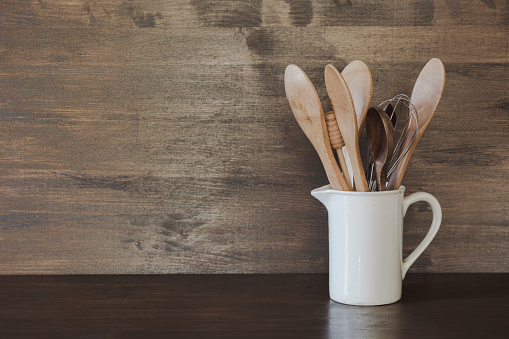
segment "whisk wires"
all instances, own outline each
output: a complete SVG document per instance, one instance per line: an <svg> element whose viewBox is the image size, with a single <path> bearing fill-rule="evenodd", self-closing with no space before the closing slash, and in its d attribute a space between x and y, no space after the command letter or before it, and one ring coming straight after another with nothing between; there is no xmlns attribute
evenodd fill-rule
<svg viewBox="0 0 509 339"><path fill-rule="evenodd" d="M398 94L392 98L382 102L377 106L388 114L391 121L395 121L394 130L400 126L398 126L406 117L406 122L403 130L394 149L393 155L390 161L389 169L387 173L386 182L381 185L385 185L393 172L408 152L417 136L418 126L418 121L417 112L409 97L404 94ZM375 177L373 179L374 165L372 162L370 168L368 168L369 176L369 187L370 191L376 191L377 186ZM409 133L410 127L415 125L415 127L409 141L403 146L408 133ZM388 112L388 107L392 107L392 111ZM403 150L400 149L404 146Z"/></svg>

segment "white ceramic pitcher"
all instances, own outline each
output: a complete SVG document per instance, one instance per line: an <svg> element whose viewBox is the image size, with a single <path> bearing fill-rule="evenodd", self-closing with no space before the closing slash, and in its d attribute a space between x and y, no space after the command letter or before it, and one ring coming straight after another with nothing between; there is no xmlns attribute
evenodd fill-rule
<svg viewBox="0 0 509 339"><path fill-rule="evenodd" d="M333 190L328 185L311 191L311 194L325 205L328 211L329 223L329 293L332 300L349 305L381 305L397 302L401 297L402 282L409 268L422 253L434 238L441 224L442 214L439 202L431 194L422 192L412 194L405 198L403 185L399 190L376 192L357 192ZM417 201L425 201L432 207L433 219L430 229L421 243L406 259L402 260L403 238L403 218L409 206Z"/></svg>

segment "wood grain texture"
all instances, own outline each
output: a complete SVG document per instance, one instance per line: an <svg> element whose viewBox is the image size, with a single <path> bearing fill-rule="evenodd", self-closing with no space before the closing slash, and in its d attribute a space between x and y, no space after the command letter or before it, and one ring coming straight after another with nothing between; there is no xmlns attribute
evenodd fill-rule
<svg viewBox="0 0 509 339"><path fill-rule="evenodd" d="M251 274L247 275L215 275L47 276L0 276L0 337L5 338L224 338L362 338L426 339L504 338L509 330L507 319L507 304L509 300L509 280L507 274L408 274L404 280L402 299L394 304L377 307L361 307L345 305L331 301L328 296L328 276L324 274L286 274L264 275Z"/></svg>
<svg viewBox="0 0 509 339"><path fill-rule="evenodd" d="M420 70L432 56L443 60L448 75L443 98L432 121L412 157L403 182L409 193L423 190L434 194L443 206L443 225L434 241L410 270L414 272L509 272L509 185L505 184L509 165L509 102L507 84L509 10L506 1L425 0L405 3L372 0L352 1L100 1L29 1L6 0L0 3L0 274L327 272L327 216L324 208L308 192L328 182L317 155L295 122L284 93L283 71L290 62L299 65L312 79L326 111L330 110L323 78L323 68L330 62L341 71L351 60L362 59L371 69L374 83L372 105L403 92L409 95ZM405 219L405 254L409 253L423 237L432 218L425 205L412 205Z"/></svg>

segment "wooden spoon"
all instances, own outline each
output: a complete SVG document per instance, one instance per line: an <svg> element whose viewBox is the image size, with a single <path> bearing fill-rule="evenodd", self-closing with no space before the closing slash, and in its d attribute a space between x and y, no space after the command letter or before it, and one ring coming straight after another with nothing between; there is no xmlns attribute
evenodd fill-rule
<svg viewBox="0 0 509 339"><path fill-rule="evenodd" d="M374 161L378 192L386 190L387 173L394 148L394 129L390 118L384 111L377 107L372 107L367 111L366 124L367 139L371 157Z"/></svg>
<svg viewBox="0 0 509 339"><path fill-rule="evenodd" d="M367 65L363 62L359 60L354 60L345 67L341 73L341 74L347 85L350 91L354 105L357 118L357 123L359 134L364 125L368 108L372 97L372 78L371 73Z"/></svg>
<svg viewBox="0 0 509 339"><path fill-rule="evenodd" d="M393 134L392 139L394 140L396 137L395 133L395 129L397 124L397 115L394 111L394 107L389 103L384 110L388 117L390 118L393 129ZM368 158L366 170L366 177L370 180L371 180L373 167L374 167L371 154L370 154ZM393 159L389 159L389 163L391 160ZM390 164L386 165L390 167Z"/></svg>
<svg viewBox="0 0 509 339"><path fill-rule="evenodd" d="M359 133L361 133L364 125L367 111L371 100L372 92L372 78L371 73L367 65L363 62L359 60L354 60L345 67L341 73L350 91L353 101L357 118L357 124ZM352 171L351 161L346 148L342 148L346 162L348 171Z"/></svg>
<svg viewBox="0 0 509 339"><path fill-rule="evenodd" d="M312 83L303 71L297 65L289 65L286 69L284 78L286 94L295 117L299 125L310 141L317 152L321 160L332 188L338 190L348 190L348 186L333 155L326 124L319 97Z"/></svg>
<svg viewBox="0 0 509 339"><path fill-rule="evenodd" d="M325 67L325 81L328 94L344 141L351 161L353 175L357 190L365 192L369 191L367 183L362 165L359 148L359 137L356 114L354 104L348 87L340 73L333 65L330 64Z"/></svg>
<svg viewBox="0 0 509 339"><path fill-rule="evenodd" d="M439 58L433 58L425 65L418 77L414 86L411 97L411 103L416 111L417 115L418 129L416 124L411 124L400 149L404 151L409 144L410 146L407 153L402 158L400 162L391 175L389 182L388 189L396 189L400 186L411 156L417 144L422 137L426 129L434 115L437 106L442 96L445 82L445 67ZM415 138L411 146L410 144L415 134Z"/></svg>

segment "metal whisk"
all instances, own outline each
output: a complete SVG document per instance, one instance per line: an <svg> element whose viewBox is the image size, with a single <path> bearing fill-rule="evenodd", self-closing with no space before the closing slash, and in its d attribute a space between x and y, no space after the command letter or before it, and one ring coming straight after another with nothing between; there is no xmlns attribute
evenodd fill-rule
<svg viewBox="0 0 509 339"><path fill-rule="evenodd" d="M391 175L402 159L407 153L416 137L418 129L418 122L417 113L408 96L404 94L398 94L392 98L382 102L377 106L387 113L393 123L395 133L395 137L398 141L395 147L390 163L386 181L388 181ZM366 173L370 191L376 191L377 185L373 174L374 170L374 164L369 156L368 167ZM409 127L414 123L416 127L411 138L411 142L408 143L404 149L401 149L404 140L409 132ZM404 123L404 127L401 132L401 124ZM381 184L386 185L386 183Z"/></svg>

